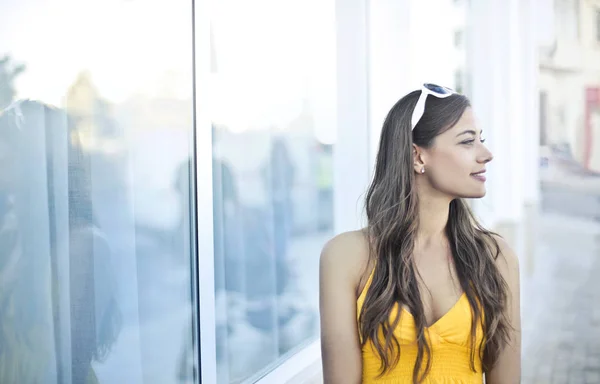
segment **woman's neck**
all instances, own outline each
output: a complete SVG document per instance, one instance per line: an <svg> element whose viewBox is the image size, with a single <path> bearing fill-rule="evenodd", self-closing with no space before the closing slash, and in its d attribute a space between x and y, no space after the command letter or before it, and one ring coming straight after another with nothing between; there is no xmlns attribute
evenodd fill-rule
<svg viewBox="0 0 600 384"><path fill-rule="evenodd" d="M436 196L419 196L419 226L417 234L417 243L424 245L439 241L445 237L445 230L448 222L450 205L451 200L446 197Z"/></svg>

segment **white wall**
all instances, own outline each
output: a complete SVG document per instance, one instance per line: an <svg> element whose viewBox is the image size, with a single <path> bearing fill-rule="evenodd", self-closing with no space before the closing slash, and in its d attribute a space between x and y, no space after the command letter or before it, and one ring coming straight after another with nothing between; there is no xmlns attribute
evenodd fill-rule
<svg viewBox="0 0 600 384"><path fill-rule="evenodd" d="M369 81L370 169L373 168L383 122L389 110L404 95L418 88L426 82L452 86L456 67L463 64L464 60L454 47L454 31L458 24L464 23L464 15L460 8L455 5L453 0L432 0L428 1L408 0L369 0L369 24L368 33L369 50L368 65Z"/></svg>
<svg viewBox="0 0 600 384"><path fill-rule="evenodd" d="M538 147L539 137L538 108L536 39L534 15L538 4L533 0L492 0L488 2L471 2L471 14L469 18L470 42L468 50L469 66L472 76L472 102L495 158L490 167L489 195L476 205L478 212L489 227L501 222L520 222L523 218L523 208L526 203L538 200Z"/></svg>
<svg viewBox="0 0 600 384"><path fill-rule="evenodd" d="M409 40L410 42L410 72L411 80L417 85L425 82L429 82L444 85L451 85L454 81L454 70L457 64L458 60L454 46L454 29L458 12L453 0L433 0L425 1L411 0L411 7Z"/></svg>
<svg viewBox="0 0 600 384"><path fill-rule="evenodd" d="M370 141L369 166L372 173L379 142L381 129L386 116L393 105L405 94L411 91L418 84L411 80L411 57L410 30L412 14L411 13L411 0L382 0L369 2L368 15L369 19L368 38L369 47L368 51L369 107Z"/></svg>
<svg viewBox="0 0 600 384"><path fill-rule="evenodd" d="M362 197L370 179L369 136L368 61L368 48L367 37L368 25L367 10L368 4L366 0L337 0L336 5L337 29L337 114L338 130L337 141L334 147L334 224L336 233L360 228L363 224L362 219Z"/></svg>

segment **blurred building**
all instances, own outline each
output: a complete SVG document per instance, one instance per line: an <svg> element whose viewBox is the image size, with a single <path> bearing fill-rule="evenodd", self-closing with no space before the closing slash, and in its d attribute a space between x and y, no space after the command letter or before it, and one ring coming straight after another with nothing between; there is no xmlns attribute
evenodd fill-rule
<svg viewBox="0 0 600 384"><path fill-rule="evenodd" d="M600 4L596 1L559 0L554 2L552 25L552 39L549 45L540 50L540 144L545 147L559 147L571 156L586 169L600 171L598 115L600 99Z"/></svg>

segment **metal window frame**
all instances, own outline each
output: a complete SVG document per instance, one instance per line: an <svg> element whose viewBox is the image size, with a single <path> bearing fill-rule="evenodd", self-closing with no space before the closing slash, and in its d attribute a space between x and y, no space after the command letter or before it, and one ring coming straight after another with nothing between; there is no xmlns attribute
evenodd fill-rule
<svg viewBox="0 0 600 384"><path fill-rule="evenodd" d="M214 384L217 380L215 298L214 285L213 212L212 175L212 136L210 116L206 111L210 96L206 90L210 80L211 59L210 38L209 0L192 0L193 21L194 121L194 148L193 165L195 180L194 185L203 187L195 187L194 215L195 228L191 237L195 242L196 253L194 257L195 261L194 279L192 279L193 289L196 293L195 330L195 361L199 370L198 375L201 383Z"/></svg>

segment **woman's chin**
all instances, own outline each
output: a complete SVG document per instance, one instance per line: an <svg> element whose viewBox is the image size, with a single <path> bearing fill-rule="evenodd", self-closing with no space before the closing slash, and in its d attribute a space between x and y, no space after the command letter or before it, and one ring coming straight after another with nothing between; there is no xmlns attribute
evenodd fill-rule
<svg viewBox="0 0 600 384"><path fill-rule="evenodd" d="M485 188L483 190L475 191L470 191L461 196L461 198L478 199L485 197L487 192Z"/></svg>

